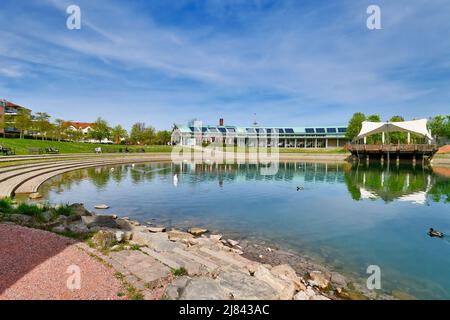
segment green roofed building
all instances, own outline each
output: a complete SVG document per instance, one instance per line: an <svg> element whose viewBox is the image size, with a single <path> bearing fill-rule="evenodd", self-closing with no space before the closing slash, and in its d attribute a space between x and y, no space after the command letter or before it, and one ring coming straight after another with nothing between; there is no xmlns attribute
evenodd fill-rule
<svg viewBox="0 0 450 320"><path fill-rule="evenodd" d="M276 146L286 148L332 148L343 147L348 141L345 136L346 132L346 126L313 126L297 127L289 126L259 126L257 125L245 127L224 125L222 118L219 125L203 125L199 122L186 125L181 125L175 124L172 131L172 144L176 145L191 146L199 146L214 143L219 143L243 147L247 146L252 147L258 146L262 147L269 146Z"/></svg>

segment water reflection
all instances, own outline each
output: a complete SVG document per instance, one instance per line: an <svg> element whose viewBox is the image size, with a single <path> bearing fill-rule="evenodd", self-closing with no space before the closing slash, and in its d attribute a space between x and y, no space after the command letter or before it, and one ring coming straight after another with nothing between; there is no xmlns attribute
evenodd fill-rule
<svg viewBox="0 0 450 320"><path fill-rule="evenodd" d="M201 181L217 182L219 187L223 187L225 183L231 183L239 181L295 181L302 185L322 183L333 184L345 184L351 198L356 201L381 199L387 203L394 201L403 201L421 205L427 204L429 200L436 202L450 202L450 169L441 167L417 166L403 164L382 167L378 164L365 165L349 164L295 162L286 162L280 164L278 172L274 175L260 175L262 165L245 163L241 164L208 164L184 163L178 164L158 163L116 166L112 169L108 167L100 167L71 172L52 179L43 190L50 188L57 193L77 187L82 180L90 180L97 190L104 190L111 181L119 185L123 180L128 179L135 185L152 182L157 177L164 179L171 179L174 187L185 184L193 185Z"/></svg>

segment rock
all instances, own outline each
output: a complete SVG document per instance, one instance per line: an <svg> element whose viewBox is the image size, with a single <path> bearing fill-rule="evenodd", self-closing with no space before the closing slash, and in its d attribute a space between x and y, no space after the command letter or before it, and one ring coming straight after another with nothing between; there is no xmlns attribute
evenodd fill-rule
<svg viewBox="0 0 450 320"><path fill-rule="evenodd" d="M69 223L66 226L66 230L68 230L77 233L88 233L92 231L80 220L80 221Z"/></svg>
<svg viewBox="0 0 450 320"><path fill-rule="evenodd" d="M120 245L115 245L111 247L111 250L116 251L120 249Z"/></svg>
<svg viewBox="0 0 450 320"><path fill-rule="evenodd" d="M177 277L167 288L165 292L166 297L170 300L178 300L180 297L182 292L188 283L191 279L190 277L184 276L180 276L182 277Z"/></svg>
<svg viewBox="0 0 450 320"><path fill-rule="evenodd" d="M299 291L306 290L306 286L302 283L301 279L296 273L294 269L290 266L286 264L282 264L284 265L279 265L274 267L270 270L272 274L273 274L281 278L283 278L289 280L293 282L297 291Z"/></svg>
<svg viewBox="0 0 450 320"><path fill-rule="evenodd" d="M228 239L227 242L228 244L234 247L235 246L239 244L239 242L231 239Z"/></svg>
<svg viewBox="0 0 450 320"><path fill-rule="evenodd" d="M42 212L41 216L44 221L44 222L48 222L52 220L53 216L50 212L46 211Z"/></svg>
<svg viewBox="0 0 450 320"><path fill-rule="evenodd" d="M32 217L27 215L17 214L13 214L9 216L8 220L19 224L23 224L30 223L32 219Z"/></svg>
<svg viewBox="0 0 450 320"><path fill-rule="evenodd" d="M125 233L126 232L120 231L116 231L115 234L115 238L118 243L120 243L124 241Z"/></svg>
<svg viewBox="0 0 450 320"><path fill-rule="evenodd" d="M259 265L254 273L254 277L265 282L278 292L280 300L292 300L295 293L295 286L293 282L285 279L280 278L271 273L265 266Z"/></svg>
<svg viewBox="0 0 450 320"><path fill-rule="evenodd" d="M212 234L214 235L210 235L210 239L218 242L222 239L222 235L218 234Z"/></svg>
<svg viewBox="0 0 450 320"><path fill-rule="evenodd" d="M82 216L81 218L83 222L88 228L97 227L117 228L117 224L115 218L114 220L112 216L106 215L94 215L90 216Z"/></svg>
<svg viewBox="0 0 450 320"><path fill-rule="evenodd" d="M31 193L29 196L29 199L34 200L41 199L42 197L42 195L40 193L36 192L35 193Z"/></svg>
<svg viewBox="0 0 450 320"><path fill-rule="evenodd" d="M166 228L164 227L147 227L147 231L148 229L149 231L154 233L165 232L166 230Z"/></svg>
<svg viewBox="0 0 450 320"><path fill-rule="evenodd" d="M328 286L330 282L325 275L325 274L320 271L312 271L309 273L310 279L311 277L312 284L322 289L324 289Z"/></svg>
<svg viewBox="0 0 450 320"><path fill-rule="evenodd" d="M179 298L181 300L229 300L230 298L229 294L220 286L218 282L210 278L206 277L199 277L190 280L187 283Z"/></svg>
<svg viewBox="0 0 450 320"><path fill-rule="evenodd" d="M128 231L126 231L124 232L124 236L123 240L125 241L129 241L132 240L133 233Z"/></svg>
<svg viewBox="0 0 450 320"><path fill-rule="evenodd" d="M59 226L54 227L51 229L52 231L57 233L61 233L66 231L66 227L63 225L57 225Z"/></svg>
<svg viewBox="0 0 450 320"><path fill-rule="evenodd" d="M301 291L294 295L294 300L309 300L310 297L307 295L305 291Z"/></svg>
<svg viewBox="0 0 450 320"><path fill-rule="evenodd" d="M109 209L109 206L105 204L98 204L100 205L95 205L94 208L97 209L104 210Z"/></svg>
<svg viewBox="0 0 450 320"><path fill-rule="evenodd" d="M140 245L145 245L157 251L171 251L175 248L183 248L184 246L183 244L169 241L167 233L160 233L138 232L133 232L133 241Z"/></svg>
<svg viewBox="0 0 450 320"><path fill-rule="evenodd" d="M95 247L102 249L107 249L112 247L116 241L115 234L109 231L101 230L95 234L92 238L91 240Z"/></svg>
<svg viewBox="0 0 450 320"><path fill-rule="evenodd" d="M118 216L114 214L115 215L111 215L114 220L118 219Z"/></svg>
<svg viewBox="0 0 450 320"><path fill-rule="evenodd" d="M71 207L73 212L73 216L79 216L77 217L86 216L92 216L92 213L85 209L84 205L80 203L75 203L69 206Z"/></svg>
<svg viewBox="0 0 450 320"><path fill-rule="evenodd" d="M331 282L336 285L340 287L346 287L347 285L347 281L345 277L340 274L336 272L332 272L331 275Z"/></svg>
<svg viewBox="0 0 450 320"><path fill-rule="evenodd" d="M189 233L195 236L199 236L203 234L208 232L208 230L206 229L194 227L188 230Z"/></svg>
<svg viewBox="0 0 450 320"><path fill-rule="evenodd" d="M245 254L244 253L243 251L235 248L231 248L231 252L241 255Z"/></svg>
<svg viewBox="0 0 450 320"><path fill-rule="evenodd" d="M192 239L194 237L192 234L185 232L176 230L172 230L168 232L168 239L172 241L179 241Z"/></svg>
<svg viewBox="0 0 450 320"><path fill-rule="evenodd" d="M224 271L219 274L217 278L221 287L227 292L229 296L236 300L272 300L277 299L279 293L275 290L267 283L240 271L229 269L231 270Z"/></svg>

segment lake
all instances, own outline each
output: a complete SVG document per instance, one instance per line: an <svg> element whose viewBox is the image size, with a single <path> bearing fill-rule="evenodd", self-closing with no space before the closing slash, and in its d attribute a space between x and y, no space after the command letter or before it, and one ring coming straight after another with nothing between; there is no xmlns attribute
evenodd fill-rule
<svg viewBox="0 0 450 320"><path fill-rule="evenodd" d="M154 163L85 169L58 176L46 182L39 190L51 203L65 203L82 202L92 211L95 204L105 203L112 207L107 212L129 217L144 222L151 221L169 226L185 227L197 226L238 238L261 239L301 254L307 254L343 273L354 277L365 283L367 266L375 264L381 268L382 291L400 290L421 299L450 299L450 236L440 239L428 237L427 232L430 227L450 235L450 169L414 166L404 164L387 166L376 163L369 165L294 162L280 163L277 175L267 176L261 174L261 165L243 163L230 165Z"/></svg>

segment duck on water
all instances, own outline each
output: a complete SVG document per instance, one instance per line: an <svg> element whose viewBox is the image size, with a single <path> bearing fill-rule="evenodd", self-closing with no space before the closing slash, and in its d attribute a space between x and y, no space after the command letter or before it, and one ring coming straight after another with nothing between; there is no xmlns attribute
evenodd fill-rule
<svg viewBox="0 0 450 320"><path fill-rule="evenodd" d="M428 235L431 237L435 237L442 238L444 237L444 233L439 231L437 231L432 228L430 228L428 232Z"/></svg>

